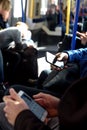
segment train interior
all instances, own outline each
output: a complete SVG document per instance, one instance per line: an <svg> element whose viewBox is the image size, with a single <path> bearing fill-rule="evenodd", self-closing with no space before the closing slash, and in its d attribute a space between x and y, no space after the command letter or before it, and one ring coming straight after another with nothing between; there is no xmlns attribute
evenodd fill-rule
<svg viewBox="0 0 87 130"><path fill-rule="evenodd" d="M65 37L69 36L71 38L67 40L67 42L71 42L73 38L74 26L76 21L75 20L77 11L76 9L78 4L76 0L71 0L71 4L68 0L68 4L66 1L66 0L31 0L21 0L15 1L17 0L11 0L12 2L12 7L10 17L8 21L10 26L14 26L16 22L21 21L27 23L32 34L32 38L31 38L34 42L36 49L38 53L37 57L38 67L37 73L38 76L32 78L36 78L40 75L40 74L42 70L46 69L50 69L50 64L46 62L45 55L46 51L53 52L51 53L56 54L57 53L59 48L63 42ZM87 17L87 1L85 0L84 1L84 2L81 0L79 7L78 20L76 24L77 26L77 30L80 31L86 31L85 29ZM17 76L17 78L18 78L22 77L20 75L25 75L23 76L27 77L29 72L27 70L25 73L21 73L20 71L22 71L22 68L26 67L26 65L24 64L18 74L17 72L16 76L14 77L12 74L10 77L10 69L6 68L5 67L6 72L9 76L9 78L7 77L6 82L12 75L14 78ZM56 17L55 15L54 19L50 16L50 12L53 13L57 11L62 11L63 8L66 12L66 15L63 20L63 18L62 14L60 13L59 17L56 22L54 22ZM24 83L19 81L14 81L10 84L19 83ZM21 81L26 80L22 78ZM6 63L6 64L8 68L8 63ZM84 11L83 13L83 9L84 7ZM57 12L58 15L59 12ZM72 15L69 14L73 13L72 14ZM32 76L30 77L31 79L32 77ZM84 12L84 16L83 14ZM65 24L64 22L65 20ZM24 84L26 84L25 82Z"/></svg>
<svg viewBox="0 0 87 130"><path fill-rule="evenodd" d="M41 130L41 129L56 130L71 130L75 128L85 130L87 125L87 104L86 100L87 98L86 87L87 87L86 83L87 78L82 78L77 82L73 83L80 78L80 67L81 62L83 67L82 69L84 71L86 67L84 67L87 63L86 56L87 50L80 54L78 54L80 58L79 58L74 54L73 58L76 62L66 62L70 60L68 52L62 54L67 54L61 59L66 58L65 62L63 61L64 68L59 66L55 69L55 65L47 61L46 56L46 52L50 52L54 56L54 60L52 62L56 59L55 54L66 50L72 50L80 48L85 48L85 46L81 44L81 38L80 32L86 34L87 30L87 0L11 0L11 8L8 19L3 23L7 23L7 27L1 28L1 20L4 19L4 15L0 14L0 47L2 43L2 39L8 40L4 43L8 43L8 46L2 47L0 50L0 113L0 118L1 116L0 125L0 130L26 129L33 129L35 128ZM9 92L9 89L9 88L13 87L17 93L21 90L27 93L23 95L23 93L19 95L24 99L24 101L19 98L13 91L11 88ZM47 118L42 118L40 121L43 110L45 110ZM5 37L1 35L1 32L5 32L5 28L9 31L5 33ZM46 70L42 77L40 75L43 70ZM78 66L77 59L81 59ZM87 37L86 39L86 48L87 46ZM30 97L34 98L33 102ZM41 91L43 93L36 94ZM36 118L38 114L40 118ZM26 94L29 94L28 99ZM0 12L1 14L1 5L0 7ZM11 27L14 27L13 31ZM29 112L28 110L28 106L29 104ZM48 95L46 99L46 94ZM85 72L87 72L87 68ZM41 120L45 119L44 121ZM6 2L6 0L3 1Z"/></svg>

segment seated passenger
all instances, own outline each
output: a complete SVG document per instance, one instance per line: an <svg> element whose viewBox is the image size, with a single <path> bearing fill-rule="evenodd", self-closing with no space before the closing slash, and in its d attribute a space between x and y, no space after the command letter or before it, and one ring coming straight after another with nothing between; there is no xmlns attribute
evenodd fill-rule
<svg viewBox="0 0 87 130"><path fill-rule="evenodd" d="M5 80L11 83L12 85L14 81L15 82L25 82L26 78L29 76L33 78L35 76L36 79L37 77L37 50L35 45L32 39L31 38L31 33L28 29L28 25L25 23L19 21L19 22L16 23L16 26L7 28L7 29L2 30L3 34L6 38L3 39L4 44L3 45L4 48L2 48L3 58L4 56L4 61L5 65L4 66L6 71L5 72ZM20 63L21 65L20 68L19 66L19 65ZM33 71L33 67L34 68L36 69ZM27 67L25 69L24 67L26 66ZM32 70L33 72L32 73L31 75L31 72ZM28 65L28 61L29 59L29 63ZM8 65L7 67L7 63L9 63ZM24 73L24 68L25 70L25 72ZM27 71L27 73L26 74L26 69ZM6 31L7 35L5 33ZM23 66L22 63L24 64ZM18 70L18 66L19 68L19 69ZM29 70L30 70L30 72L28 71ZM31 64L31 68L30 66ZM28 70L27 68L29 68ZM21 68L21 72L20 70ZM17 54L19 55L16 55Z"/></svg>
<svg viewBox="0 0 87 130"><path fill-rule="evenodd" d="M32 89L28 87L24 87L20 86L19 88L16 84L13 88L18 92L19 90L23 90L27 93L32 96L33 95L33 98L45 108L48 112L48 117L58 116L59 118L60 127L59 125L60 130L65 130L65 129L69 130L78 129L87 129L87 124L86 126L87 120L87 114L86 114L87 104L86 100L87 96L87 86L86 88L87 81L87 65L86 67L87 61L87 48L81 48L81 49L66 51L57 53L56 56L57 60L62 61L60 60L64 61L65 67L66 69L67 67L67 63L70 62L78 62L78 63L80 67L80 75L81 79L73 84L72 86L67 89L61 97L60 99L52 96L50 95L46 95L42 93L35 95L34 94L40 92L41 90L34 89L34 88ZM9 95L5 97L4 98L5 104L6 104L4 108L5 115L8 120L9 123L15 127L13 128L17 130L24 129L28 129L32 130L36 128L36 126L38 130L41 129L45 130L46 129L50 130L50 128L35 117L33 113L31 113L27 105L17 94L13 89L10 89L10 97ZM1 117L0 122L1 128L5 128L5 124ZM48 93L52 93L54 92L46 91L44 92ZM60 69L58 68L54 68L58 70ZM86 76L85 78L81 78L85 76ZM24 118L24 114L25 116L25 121ZM26 119L26 115L28 115L27 117ZM2 114L1 112L0 116ZM23 116L23 121L22 119ZM34 122L33 124L31 123ZM20 106L21 104L21 108ZM14 109L14 113L13 111ZM13 116L12 114L13 112Z"/></svg>
<svg viewBox="0 0 87 130"><path fill-rule="evenodd" d="M87 128L87 88L86 86L87 82L87 77L84 78L79 80L70 86L66 91L62 97L63 98L58 98L50 94L42 93L37 93L36 95L32 95L35 101L39 103L42 106L48 111L48 117L46 118L50 118L57 117L59 120L59 129L57 130L73 130L75 129L84 130L82 129L86 130ZM38 119L30 110L28 106L24 100L20 98L14 90L14 89L11 88L9 91L10 93L10 95L3 97L5 104L3 103L0 104L0 126L2 129L3 130L32 130L36 129L41 130L55 130L55 128L51 129L46 123L45 121L43 122Z"/></svg>
<svg viewBox="0 0 87 130"><path fill-rule="evenodd" d="M22 40L23 48L25 49L27 47L31 46L36 47L34 41L30 38L32 38L32 34L30 30L29 31L29 27L26 23L19 21L18 21L15 26L18 27L18 28L22 33L23 31L22 36Z"/></svg>
<svg viewBox="0 0 87 130"><path fill-rule="evenodd" d="M0 43L0 48L2 49L9 46L10 43L14 41L16 45L17 43L18 45L22 44L22 32L20 32L20 30L16 27L10 27L5 29L4 29L0 31L0 40L1 38Z"/></svg>
<svg viewBox="0 0 87 130"><path fill-rule="evenodd" d="M11 5L11 1L9 0L1 0L0 3L0 30L1 30L8 27L9 26L8 22L9 16L10 18ZM0 51L0 64L1 62L0 67L0 87L1 89L3 85L4 88L3 82L4 84L4 79L3 66L3 58L1 50Z"/></svg>
<svg viewBox="0 0 87 130"><path fill-rule="evenodd" d="M24 48L25 48L30 45L33 46L34 46L34 43L31 39L31 35L30 31L29 34L28 37L29 35L29 40L26 41L26 47L23 47L22 42L22 37L25 38L27 37L24 37L26 33L27 28L27 24L25 27L25 31L24 28L22 29L18 27L12 27L6 28L0 31L0 47L2 51L4 57L4 52L5 50L9 51L8 47L9 48L14 48L15 46L13 46L12 47L11 42L14 42L16 46L16 48L16 49L20 50ZM2 68L1 66L2 70L0 72L2 72L3 71L3 67ZM5 59L7 56L8 55L5 55ZM3 66L3 63L1 62L2 64L1 65ZM2 79L4 77L3 75ZM0 57L2 58L2 56ZM0 60L2 61L4 60ZM2 82L1 83L2 85Z"/></svg>
<svg viewBox="0 0 87 130"><path fill-rule="evenodd" d="M8 47L11 42L15 41L16 45L17 43L18 49L21 49L22 45L21 42L22 44L21 33L17 28L18 27L10 27L5 29L4 29L0 31L0 62L1 60L0 65L0 89L1 91L6 88L4 87L3 83L4 84L3 82L5 82L4 70L3 65L4 67L3 63L3 59L2 52L1 53L2 49L3 49L7 47Z"/></svg>
<svg viewBox="0 0 87 130"><path fill-rule="evenodd" d="M62 69L56 68L53 66L51 66L51 70L46 70L42 71L37 81L36 79L35 81L31 79L29 79L29 83L30 82L32 83L30 84L37 85L38 88L47 90L57 93L59 97L61 97L63 93L64 93L68 86L76 80L80 78L80 71L79 67L80 67L79 63L76 61L74 62L73 60L72 62L68 62L67 64L67 68ZM85 47L86 47L87 39L86 33L81 33L77 32L77 33L79 36L80 34L81 42L84 46ZM71 49L70 53L72 51ZM60 55L61 57L61 52ZM84 48L83 50L85 50ZM85 76L84 74L83 76Z"/></svg>

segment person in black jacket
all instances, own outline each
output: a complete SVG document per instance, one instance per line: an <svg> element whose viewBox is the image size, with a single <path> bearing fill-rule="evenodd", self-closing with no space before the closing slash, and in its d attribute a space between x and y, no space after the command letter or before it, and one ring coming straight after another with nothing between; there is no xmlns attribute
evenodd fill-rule
<svg viewBox="0 0 87 130"><path fill-rule="evenodd" d="M50 94L42 93L42 92L35 95L33 95L34 100L40 104L42 106L48 111L48 117L52 117L57 116L59 119L59 129L62 130L72 130L76 129L83 130L87 130L87 77L85 77L75 82L69 87L61 98L62 99L60 99ZM10 124L12 125L10 130L12 130L14 126L14 130L32 130L36 129L41 130L52 130L44 123L46 122L41 122L29 109L29 108L25 102L24 101L24 100L19 97L13 88L11 88L10 91L10 95L4 97L5 106L4 108L5 116ZM2 120L3 124L4 123L3 121L3 117ZM2 124L0 120L0 125Z"/></svg>
<svg viewBox="0 0 87 130"><path fill-rule="evenodd" d="M8 21L10 17L10 12L12 7L11 4L11 0L0 0L0 31L3 29L7 28L8 26L9 28L9 24ZM4 81L4 73L3 70L4 72L3 67L3 57L2 52L0 47L0 87L3 87ZM0 41L1 41L1 40L0 39Z"/></svg>

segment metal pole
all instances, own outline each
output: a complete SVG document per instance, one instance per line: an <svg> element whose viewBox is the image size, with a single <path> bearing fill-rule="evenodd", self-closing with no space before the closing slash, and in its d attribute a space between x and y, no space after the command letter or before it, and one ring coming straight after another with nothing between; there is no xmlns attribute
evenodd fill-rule
<svg viewBox="0 0 87 130"><path fill-rule="evenodd" d="M21 0L21 4L22 12L22 22L24 22L26 21L25 18L26 20L25 16L25 12L23 4L23 0Z"/></svg>
<svg viewBox="0 0 87 130"><path fill-rule="evenodd" d="M71 0L67 0L67 14L66 27L66 33L67 35L69 33L69 29L70 25L69 27L70 23L70 4Z"/></svg>
<svg viewBox="0 0 87 130"><path fill-rule="evenodd" d="M60 13L59 22L60 27L62 24L62 13L61 4L61 0L59 0L60 9Z"/></svg>
<svg viewBox="0 0 87 130"><path fill-rule="evenodd" d="M76 10L75 19L75 23L73 29L73 35L71 44L71 48L72 50L75 49L76 43L76 36L77 26L78 20L79 10L80 4L80 0L77 0L76 3Z"/></svg>

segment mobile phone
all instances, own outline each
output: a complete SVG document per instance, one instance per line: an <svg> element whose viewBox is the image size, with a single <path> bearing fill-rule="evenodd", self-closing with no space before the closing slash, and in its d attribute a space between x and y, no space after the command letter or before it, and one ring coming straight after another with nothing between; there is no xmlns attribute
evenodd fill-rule
<svg viewBox="0 0 87 130"><path fill-rule="evenodd" d="M30 110L35 114L35 116L43 122L44 122L47 116L48 112L41 106L36 102L33 100L35 99L33 99L23 91L21 89L18 93L18 94L22 99L23 97L23 99L27 104L28 105Z"/></svg>
<svg viewBox="0 0 87 130"><path fill-rule="evenodd" d="M64 62L63 61L59 61L53 62L55 58L55 55L49 52L46 52L46 61L51 64L57 67L63 68L64 66Z"/></svg>

